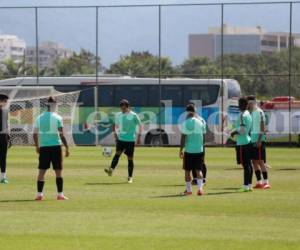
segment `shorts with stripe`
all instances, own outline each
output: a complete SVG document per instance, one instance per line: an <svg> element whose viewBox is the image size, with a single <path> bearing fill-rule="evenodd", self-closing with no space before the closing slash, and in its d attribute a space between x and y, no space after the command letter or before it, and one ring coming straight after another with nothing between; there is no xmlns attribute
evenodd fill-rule
<svg viewBox="0 0 300 250"><path fill-rule="evenodd" d="M244 145L237 145L236 148L236 156L237 164L241 164L241 165L249 163L251 160L251 143Z"/></svg>
<svg viewBox="0 0 300 250"><path fill-rule="evenodd" d="M264 142L263 141L259 147L258 148L256 143L252 143L251 148L251 160L260 160L258 161L263 160L266 164L266 143Z"/></svg>

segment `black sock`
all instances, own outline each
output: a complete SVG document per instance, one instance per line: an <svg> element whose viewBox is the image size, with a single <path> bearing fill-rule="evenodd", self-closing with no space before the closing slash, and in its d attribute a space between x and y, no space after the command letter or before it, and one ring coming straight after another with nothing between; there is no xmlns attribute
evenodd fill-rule
<svg viewBox="0 0 300 250"><path fill-rule="evenodd" d="M63 191L63 178L62 177L58 177L57 179L56 177L56 181L57 191L58 193L62 193Z"/></svg>
<svg viewBox="0 0 300 250"><path fill-rule="evenodd" d="M120 155L115 154L113 159L111 163L111 168L114 169L115 169L116 165L117 166L120 156Z"/></svg>
<svg viewBox="0 0 300 250"><path fill-rule="evenodd" d="M255 173L257 181L261 181L262 177L261 179L261 170L255 170Z"/></svg>
<svg viewBox="0 0 300 250"><path fill-rule="evenodd" d="M37 181L37 190L40 194L41 193L43 192L44 184L46 182L42 181Z"/></svg>
<svg viewBox="0 0 300 250"><path fill-rule="evenodd" d="M262 173L264 180L267 180L268 178L268 172L262 172Z"/></svg>
<svg viewBox="0 0 300 250"><path fill-rule="evenodd" d="M132 177L133 173L134 165L133 160L128 160L128 177Z"/></svg>
<svg viewBox="0 0 300 250"><path fill-rule="evenodd" d="M195 169L192 169L192 173L193 179L197 179L197 173Z"/></svg>

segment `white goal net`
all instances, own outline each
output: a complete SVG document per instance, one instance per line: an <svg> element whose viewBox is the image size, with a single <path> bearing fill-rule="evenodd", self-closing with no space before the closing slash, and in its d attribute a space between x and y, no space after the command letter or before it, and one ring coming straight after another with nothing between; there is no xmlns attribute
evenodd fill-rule
<svg viewBox="0 0 300 250"><path fill-rule="evenodd" d="M52 87L12 87L0 86L0 93L8 95L9 97L8 107L9 111L9 117L10 137L11 135L10 143L13 145L33 145L33 128L36 117L46 110L47 106L47 100L49 96L53 96L57 102L57 109L56 111L63 119L65 135L69 145L74 145L73 136L73 125L77 103L80 91L64 93L58 92Z"/></svg>

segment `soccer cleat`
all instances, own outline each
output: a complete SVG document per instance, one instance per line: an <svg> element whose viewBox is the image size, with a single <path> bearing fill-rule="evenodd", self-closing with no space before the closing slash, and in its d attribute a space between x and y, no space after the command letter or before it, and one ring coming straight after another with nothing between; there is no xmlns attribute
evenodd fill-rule
<svg viewBox="0 0 300 250"><path fill-rule="evenodd" d="M258 189L262 189L264 186L264 184L260 183L256 183L255 187L253 188Z"/></svg>
<svg viewBox="0 0 300 250"><path fill-rule="evenodd" d="M133 178L132 177L128 177L128 182L129 184L133 183Z"/></svg>
<svg viewBox="0 0 300 250"><path fill-rule="evenodd" d="M57 200L69 200L69 198L63 195L58 195L57 198Z"/></svg>
<svg viewBox="0 0 300 250"><path fill-rule="evenodd" d="M111 168L107 168L109 169L104 169L105 173L109 174L108 175L108 176L112 176L113 172L113 169Z"/></svg>
<svg viewBox="0 0 300 250"><path fill-rule="evenodd" d="M266 189L270 189L271 187L271 185L267 183L263 184L263 187L261 188Z"/></svg>
<svg viewBox="0 0 300 250"><path fill-rule="evenodd" d="M42 195L37 195L35 199L35 201L42 201L44 198L44 196Z"/></svg>
<svg viewBox="0 0 300 250"><path fill-rule="evenodd" d="M204 193L204 191L202 190L198 190L197 194L198 196L202 196Z"/></svg>
<svg viewBox="0 0 300 250"><path fill-rule="evenodd" d="M2 184L8 184L9 182L7 178L2 178L0 182Z"/></svg>
<svg viewBox="0 0 300 250"><path fill-rule="evenodd" d="M188 196L192 195L192 192L188 192L186 189L185 191L179 194L182 196Z"/></svg>
<svg viewBox="0 0 300 250"><path fill-rule="evenodd" d="M253 189L241 188L237 191L241 193L247 192L251 192L252 190Z"/></svg>

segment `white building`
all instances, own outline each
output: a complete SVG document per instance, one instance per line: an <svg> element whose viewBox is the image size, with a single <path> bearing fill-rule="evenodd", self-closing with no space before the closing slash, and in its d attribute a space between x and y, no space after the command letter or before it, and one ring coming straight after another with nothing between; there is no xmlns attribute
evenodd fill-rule
<svg viewBox="0 0 300 250"><path fill-rule="evenodd" d="M16 63L21 63L24 57L25 49L26 45L25 41L14 35L0 34L0 63L2 63L7 60L11 59L12 60Z"/></svg>
<svg viewBox="0 0 300 250"><path fill-rule="evenodd" d="M38 51L39 60L39 67L40 69L45 68L53 68L56 61L62 59L70 57L73 53L73 51L69 49L65 48L63 44L58 43L50 41L48 41L40 44ZM25 57L26 63L30 65L35 65L36 63L36 47L28 47L26 48Z"/></svg>

